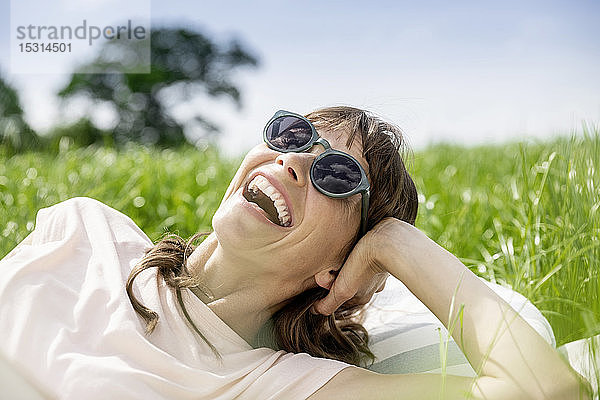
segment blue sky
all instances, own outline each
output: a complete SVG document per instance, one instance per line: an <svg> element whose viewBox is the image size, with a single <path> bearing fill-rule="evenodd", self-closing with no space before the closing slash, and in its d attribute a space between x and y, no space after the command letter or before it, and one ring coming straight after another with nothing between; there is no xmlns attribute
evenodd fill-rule
<svg viewBox="0 0 600 400"><path fill-rule="evenodd" d="M401 125L413 147L419 148L431 142L451 141L469 144L529 137L543 137L581 129L582 122L599 123L600 116L600 1L514 1L501 2L381 1L368 2L348 1L271 1L151 2L152 24L167 25L184 25L198 29L219 41L240 38L261 60L260 69L239 73L238 78L243 90L243 109L239 112L230 101L214 101L201 98L176 110L181 119L196 109L200 109L223 127L222 140L233 153L242 152L259 141L263 124L275 110L282 108L304 113L321 106L347 104L370 109ZM10 74L8 56L10 25L9 1L1 0L0 68L9 81L20 90L28 118L34 127L43 130L58 120L72 115L59 116L53 94L69 75L52 74L44 75ZM80 0L75 4L103 10L107 15L120 3L113 0ZM62 3L74 0L56 0Z"/></svg>

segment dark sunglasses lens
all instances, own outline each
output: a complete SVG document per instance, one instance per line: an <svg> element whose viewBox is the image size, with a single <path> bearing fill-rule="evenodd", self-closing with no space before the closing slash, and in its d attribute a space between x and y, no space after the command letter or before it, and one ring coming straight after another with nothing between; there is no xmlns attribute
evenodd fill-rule
<svg viewBox="0 0 600 400"><path fill-rule="evenodd" d="M329 154L318 160L313 169L313 176L316 185L328 192L336 194L343 194L348 193L355 189L360 183L361 179L361 175L359 167L354 160L339 154Z"/></svg>
<svg viewBox="0 0 600 400"><path fill-rule="evenodd" d="M307 144L310 140L312 136L312 131L310 125L305 121L299 118L292 116L285 116L274 119L267 128L266 137L270 144L278 149L287 150L291 150L299 148Z"/></svg>

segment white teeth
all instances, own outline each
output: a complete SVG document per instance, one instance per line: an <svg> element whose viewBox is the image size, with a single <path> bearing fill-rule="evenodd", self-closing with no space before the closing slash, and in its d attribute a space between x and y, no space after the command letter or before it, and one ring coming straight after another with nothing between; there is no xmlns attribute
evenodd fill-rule
<svg viewBox="0 0 600 400"><path fill-rule="evenodd" d="M273 187L265 177L258 174L250 183L247 188L255 193L259 189L269 197L273 201L278 213L278 217L282 226L290 226L291 217L288 208L282 195L275 187Z"/></svg>
<svg viewBox="0 0 600 400"><path fill-rule="evenodd" d="M278 193L275 188L269 185L264 187L264 193L266 194L273 199L274 196L275 198L277 193L278 195Z"/></svg>
<svg viewBox="0 0 600 400"><path fill-rule="evenodd" d="M274 201L275 206L279 209L280 208L284 208L281 206L285 206L285 201L281 198L279 198Z"/></svg>

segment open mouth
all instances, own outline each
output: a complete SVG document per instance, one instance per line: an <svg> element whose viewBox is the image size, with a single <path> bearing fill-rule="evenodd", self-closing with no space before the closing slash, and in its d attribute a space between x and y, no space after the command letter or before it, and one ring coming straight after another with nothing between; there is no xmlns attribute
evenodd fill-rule
<svg viewBox="0 0 600 400"><path fill-rule="evenodd" d="M269 182L263 175L258 175L244 186L243 195L245 199L256 204L263 210L270 221L280 226L285 227L291 226L291 215L283 197Z"/></svg>

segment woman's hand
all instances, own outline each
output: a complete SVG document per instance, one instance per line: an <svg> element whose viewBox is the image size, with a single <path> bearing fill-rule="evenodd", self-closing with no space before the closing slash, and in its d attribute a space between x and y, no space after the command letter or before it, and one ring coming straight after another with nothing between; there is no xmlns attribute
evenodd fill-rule
<svg viewBox="0 0 600 400"><path fill-rule="evenodd" d="M370 300L374 293L382 290L389 273L378 257L380 251L390 250L389 246L392 242L388 239L397 234L399 229L403 229L402 225L410 225L405 222L389 216L381 221L359 240L352 250L333 283L327 296L314 304L314 310L319 314L330 315L340 306L347 301L357 304L365 304Z"/></svg>

